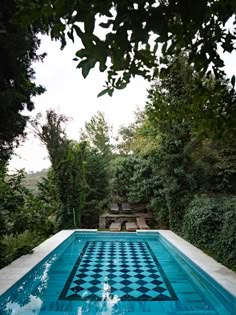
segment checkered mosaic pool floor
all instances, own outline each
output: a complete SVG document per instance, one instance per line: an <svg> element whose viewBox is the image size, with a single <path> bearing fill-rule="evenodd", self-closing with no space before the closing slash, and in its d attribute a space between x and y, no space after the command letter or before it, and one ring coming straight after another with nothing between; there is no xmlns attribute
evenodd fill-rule
<svg viewBox="0 0 236 315"><path fill-rule="evenodd" d="M177 300L176 295L157 259L153 253L147 242L109 241L88 241L85 245L69 276L65 285L62 291L59 299L68 300L102 300L108 297L118 296L119 300L134 301L164 301Z"/></svg>

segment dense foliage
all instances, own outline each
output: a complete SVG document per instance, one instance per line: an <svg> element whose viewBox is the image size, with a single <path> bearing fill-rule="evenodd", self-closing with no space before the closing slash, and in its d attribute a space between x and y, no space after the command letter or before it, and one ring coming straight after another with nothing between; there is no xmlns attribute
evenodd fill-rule
<svg viewBox="0 0 236 315"><path fill-rule="evenodd" d="M0 64L0 160L7 160L10 156L14 147L24 135L24 130L29 117L21 112L25 109L30 111L35 107L31 97L41 94L44 90L41 86L37 85L34 81L34 71L32 65L33 61L38 61L43 59L44 55L39 55L37 52L40 42L36 35L40 28L36 24L25 28L21 27L14 19L17 9L17 5L15 0L2 0L0 3Z"/></svg>
<svg viewBox="0 0 236 315"><path fill-rule="evenodd" d="M86 125L80 142L69 140L66 135L64 128L67 118L52 111L47 111L46 123L40 124L40 118L31 122L36 134L46 146L52 165L46 176L38 183L38 187L32 191L24 187L24 175L22 171L13 175L7 175L7 165L2 162L0 170L0 243L1 252L0 259L0 268L23 254L30 252L32 248L45 238L61 229L78 227L91 228L98 226L99 215L106 207L110 199L109 174L109 161L111 157L111 148L109 136L109 128L102 113L98 113Z"/></svg>
<svg viewBox="0 0 236 315"><path fill-rule="evenodd" d="M102 114L98 113L86 124L79 143L68 139L63 125L66 119L52 111L48 111L46 123L40 125L39 120L33 124L39 137L46 144L52 164L48 176L39 183L37 191L29 192L22 184L23 173L6 177L6 168L2 167L0 191L1 202L0 217L2 238L1 245L3 256L1 264L6 263L32 248L38 241L59 229L79 227L93 228L98 226L99 215L108 208L109 201L123 202L127 201L134 205L141 205L152 213L155 227L170 228L232 268L235 268L236 242L235 231L236 159L236 148L234 142L224 143L195 132L191 119L159 119L158 114L158 98L153 97L155 91L151 90L149 100L144 112L137 113L137 120L130 126L121 130L120 142L113 151L108 133L109 129ZM168 100L175 97L174 84L171 89L165 84L165 94L169 91ZM155 84L152 89L157 89Z"/></svg>
<svg viewBox="0 0 236 315"><path fill-rule="evenodd" d="M189 66L187 62L186 55L180 55L176 57L169 59L168 67L169 71L164 78L160 78L155 81L154 85L149 94L150 103L148 107L149 117L162 128L166 128L166 125L172 120L179 122L186 120L191 126L191 130L199 136L211 138L224 141L232 141L236 135L236 93L225 77L217 78L214 76L203 76L194 70L193 65Z"/></svg>
<svg viewBox="0 0 236 315"><path fill-rule="evenodd" d="M183 235L192 243L198 246L207 252L214 255L218 260L236 270L236 238L235 234L236 228L236 212L235 208L236 200L236 196L215 196L214 198L207 196L196 196L189 205L186 211L183 223Z"/></svg>
<svg viewBox="0 0 236 315"><path fill-rule="evenodd" d="M109 171L107 162L103 155L102 155L95 149L88 146L86 147L85 166L85 177L86 183L85 196L85 200L84 207L82 213L82 219L81 226L85 228L98 228L99 216L107 207L110 200L110 193L109 176L110 172Z"/></svg>
<svg viewBox="0 0 236 315"><path fill-rule="evenodd" d="M85 202L82 217L82 226L85 227L95 228L98 226L99 216L104 209L107 208L108 203L110 200L110 163L112 156L111 133L111 127L108 125L102 112L97 112L91 119L90 121L85 123L85 128L81 132L81 141L85 141L86 145L85 160L85 180L86 184L85 195Z"/></svg>
<svg viewBox="0 0 236 315"><path fill-rule="evenodd" d="M33 195L30 191L25 188L22 182L24 175L21 171L13 175L7 174L6 167L1 164L0 171L0 249L0 267L10 262L23 254L28 252L36 245L55 231L55 222L54 217L57 206L54 201L49 203L44 199L41 198L41 192L40 188L37 195Z"/></svg>
<svg viewBox="0 0 236 315"><path fill-rule="evenodd" d="M235 206L236 184L236 107L235 76L228 80L221 69L224 65L218 47L230 53L235 49L235 20L236 6L234 0L202 1L179 0L161 1L97 1L36 0L4 1L0 5L0 44L1 48L0 85L0 102L1 106L0 129L0 267L28 251L41 240L60 229L79 227L97 227L100 213L106 210L109 201L128 202L150 210L157 226L170 228L232 268L236 268L236 210ZM111 145L110 129L102 113L98 113L86 124L79 141L69 140L64 129L67 118L52 111L46 113L46 122L41 124L39 116L31 123L37 135L46 147L52 165L47 177L39 183L37 191L31 192L23 186L23 172L12 175L7 174L7 162L15 145L24 134L24 130L28 117L21 114L24 109L33 110L32 97L43 92L43 87L35 85L32 62L42 59L36 51L40 43L36 36L38 32L46 32L54 39L59 39L64 47L69 38L74 42L74 35L80 38L84 48L77 50L75 60L85 78L98 62L100 71L107 71L108 77L105 89L100 94L112 94L115 88L122 89L130 82L132 76L140 75L149 80L154 80L148 96L148 101L143 112L138 112L136 122L121 129L117 146ZM96 32L98 26L104 29L102 33Z"/></svg>
<svg viewBox="0 0 236 315"><path fill-rule="evenodd" d="M52 177L51 179L54 184L55 194L55 198L59 205L59 209L57 212L57 223L59 228L69 228L85 226L86 227L96 226L98 223L99 214L109 200L109 173L108 164L111 157L111 148L109 136L109 127L106 123L103 114L99 112L98 114L92 117L91 121L85 124L85 131L83 131L80 142L73 141L68 139L65 133L63 124L67 122L67 118L61 115L57 115L54 111L48 111L45 124L40 125L39 120L33 121L32 123L37 135L46 146L48 151L52 166Z"/></svg>
<svg viewBox="0 0 236 315"><path fill-rule="evenodd" d="M211 63L213 71L217 75L221 74L224 63L219 53L218 46L222 47L223 51L232 52L235 48L235 18L236 6L234 0L204 1L179 0L159 1L152 0L146 1L141 0L135 1L106 0L80 1L56 0L39 1L26 0L19 2L19 19L23 25L38 23L55 39L60 39L64 47L69 37L73 42L75 37L79 37L84 47L77 51L75 60L79 62L77 67L82 69L82 73L85 78L91 69L98 63L101 72L107 70L108 74L107 88L102 92L112 94L114 88L123 89L133 76L140 75L150 80L160 71L160 65L166 65L168 56L178 55L181 51L187 53L190 63L194 64L195 69L202 74L212 70L208 67ZM156 51L162 52L162 58L157 58ZM229 30L227 23L231 18L232 26ZM96 31L100 26L100 32ZM164 66L162 72L166 71Z"/></svg>
<svg viewBox="0 0 236 315"><path fill-rule="evenodd" d="M116 159L113 165L113 189L116 194L132 203L146 203L146 207L151 209L157 225L162 228L170 228L232 268L235 268L236 254L236 231L234 221L236 213L235 203L236 187L236 164L235 129L231 128L230 135L226 141L215 136L213 129L208 133L204 127L195 128L199 118L198 114L185 116L185 111L181 112L181 107L191 108L192 102L191 96L192 84L184 85L186 71L177 71L178 64L175 64L174 73L155 83L149 93L149 99L143 114L137 116L137 121L128 128L122 128L121 136L125 140L118 147L122 156ZM218 93L214 98L217 106L221 107L222 99L226 94ZM228 120L235 119L233 112L228 112ZM219 81L211 77L212 87ZM228 90L227 99L235 96ZM168 108L165 115L161 108ZM222 85L228 84L222 81Z"/></svg>

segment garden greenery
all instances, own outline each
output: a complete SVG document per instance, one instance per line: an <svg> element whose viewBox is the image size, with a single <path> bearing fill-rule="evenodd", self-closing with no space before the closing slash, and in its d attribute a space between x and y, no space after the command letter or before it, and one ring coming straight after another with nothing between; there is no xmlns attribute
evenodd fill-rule
<svg viewBox="0 0 236 315"><path fill-rule="evenodd" d="M9 138L9 147L1 147L0 178L0 266L3 266L19 256L28 252L39 242L61 229L72 228L90 228L97 227L100 214L108 210L110 201L129 202L134 206L140 205L152 214L152 227L169 228L185 238L231 268L236 269L236 251L236 150L235 107L236 101L235 92L228 80L221 76L199 74L195 67L189 65L184 54L167 59L168 73L164 76L157 77L148 93L148 101L143 111L138 111L135 122L120 129L118 145L111 144L110 129L102 113L98 113L86 124L78 142L67 138L65 124L69 119L50 110L46 113L46 120L42 124L39 117L31 122L36 134L47 149L51 165L48 175L38 185L38 190L33 192L25 188L23 184L24 175L22 171L9 175L7 171L7 162L12 149L11 145L13 140L23 129Z"/></svg>

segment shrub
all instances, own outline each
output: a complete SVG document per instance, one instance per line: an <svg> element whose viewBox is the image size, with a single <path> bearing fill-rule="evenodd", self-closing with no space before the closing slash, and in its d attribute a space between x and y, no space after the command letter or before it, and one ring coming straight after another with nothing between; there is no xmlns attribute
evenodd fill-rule
<svg viewBox="0 0 236 315"><path fill-rule="evenodd" d="M230 198L224 199L224 209L225 211L223 217L223 224L222 228L221 233L218 233L217 241L215 245L215 249L217 250L217 259L236 271L236 197L232 197Z"/></svg>
<svg viewBox="0 0 236 315"><path fill-rule="evenodd" d="M219 201L217 199L205 196L197 196L192 201L186 209L186 213L184 217L182 229L184 236L187 239L192 243L203 248L207 249L214 241L222 226L222 209L219 205Z"/></svg>
<svg viewBox="0 0 236 315"><path fill-rule="evenodd" d="M236 270L236 196L228 195L227 197L217 196L197 196L190 204L186 211L183 223L182 232L183 230L183 236L193 244L204 250L220 262L232 269Z"/></svg>
<svg viewBox="0 0 236 315"><path fill-rule="evenodd" d="M165 193L164 189L161 189L160 187L160 189L154 192L155 196L155 197L151 199L151 201L150 205L152 210L152 214L154 218L157 222L159 227L162 228L169 228L169 211L165 198Z"/></svg>
<svg viewBox="0 0 236 315"><path fill-rule="evenodd" d="M14 235L12 234L3 236L0 243L0 268L1 268L10 263L14 260L23 255L30 253L32 253L32 249L45 239L41 237L40 237L35 233L33 233L29 231L25 231L24 233Z"/></svg>

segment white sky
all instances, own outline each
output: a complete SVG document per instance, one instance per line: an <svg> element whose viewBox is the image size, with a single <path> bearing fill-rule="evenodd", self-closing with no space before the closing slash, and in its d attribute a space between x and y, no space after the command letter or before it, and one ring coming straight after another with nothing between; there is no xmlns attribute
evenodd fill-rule
<svg viewBox="0 0 236 315"><path fill-rule="evenodd" d="M42 84L47 90L44 94L35 98L35 110L29 114L33 117L39 112L45 113L47 109L53 109L60 113L72 118L67 127L67 133L69 138L78 140L80 129L84 126L84 122L89 120L98 110L104 112L107 122L112 125L115 133L121 125L126 125L134 121L134 112L138 107L143 108L145 104L147 95L147 90L150 84L140 77L133 79L126 89L120 91L116 91L112 97L106 95L97 99L97 94L102 90L106 77L105 73L100 73L98 69L93 69L86 79L83 78L80 69L76 69L76 62L72 61L79 47L69 41L65 49L61 51L59 42L52 42L49 37L43 36L40 52L46 52L47 56L42 63L35 64L36 78L36 82ZM50 164L46 150L42 144L29 132L26 140L21 146L16 149L9 166L10 171L23 168L28 172L33 171L38 171L44 168L48 168ZM236 52L232 54L224 53L225 68L227 75L230 77L236 73Z"/></svg>
<svg viewBox="0 0 236 315"><path fill-rule="evenodd" d="M80 69L76 69L76 62L72 61L79 47L68 41L68 44L64 50L60 50L60 46L59 42L52 42L49 37L43 36L40 51L48 53L43 62L35 64L36 78L36 82L41 84L48 90L42 95L34 98L35 106L35 110L29 114L33 117L40 112L45 113L47 109L52 109L73 119L67 124L67 133L69 138L74 139L78 139L80 129L84 126L84 122L89 120L98 111L104 112L107 122L112 125L115 133L121 125L126 125L134 121L134 112L137 107L143 108L145 104L147 94L147 90L150 84L140 77L135 78L124 90L115 91L112 97L105 95L97 99L97 94L102 90L106 79L106 75L97 69L93 69L86 79L83 78ZM43 145L35 138L31 132L28 132L27 140L19 147L15 150L15 154L10 161L9 169L12 171L23 168L28 172L33 171L38 171L51 165L47 157L47 152Z"/></svg>

